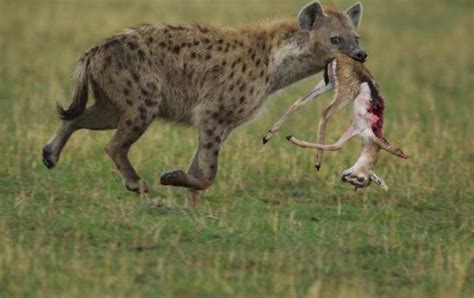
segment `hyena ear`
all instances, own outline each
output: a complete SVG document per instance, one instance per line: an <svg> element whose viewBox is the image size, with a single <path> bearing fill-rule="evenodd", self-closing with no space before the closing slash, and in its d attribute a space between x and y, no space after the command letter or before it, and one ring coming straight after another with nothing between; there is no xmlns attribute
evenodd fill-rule
<svg viewBox="0 0 474 298"><path fill-rule="evenodd" d="M321 20L326 16L320 3L318 2L312 2L303 7L299 14L297 18L299 27L304 30L309 31L313 28L314 24Z"/></svg>
<svg viewBox="0 0 474 298"><path fill-rule="evenodd" d="M346 13L349 17L353 24L353 25L356 29L359 28L361 21L363 10L363 8L362 3L358 2L347 9Z"/></svg>

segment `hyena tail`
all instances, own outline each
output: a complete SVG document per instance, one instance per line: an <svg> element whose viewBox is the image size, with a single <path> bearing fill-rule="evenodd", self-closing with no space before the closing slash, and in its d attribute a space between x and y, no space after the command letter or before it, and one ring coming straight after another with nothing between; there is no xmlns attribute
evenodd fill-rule
<svg viewBox="0 0 474 298"><path fill-rule="evenodd" d="M74 85L73 100L69 107L66 110L58 101L56 108L60 118L63 120L72 120L80 116L85 111L88 99L88 80L89 82L88 70L89 60L90 58L87 52L80 61L77 67L75 72Z"/></svg>

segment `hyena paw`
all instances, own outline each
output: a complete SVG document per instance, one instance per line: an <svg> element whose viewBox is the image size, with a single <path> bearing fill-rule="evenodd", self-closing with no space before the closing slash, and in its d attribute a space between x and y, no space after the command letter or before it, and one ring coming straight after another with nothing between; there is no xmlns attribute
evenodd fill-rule
<svg viewBox="0 0 474 298"><path fill-rule="evenodd" d="M49 169L53 169L56 165L58 161L58 157L54 154L50 147L48 145L44 147L42 153L42 160L45 166Z"/></svg>
<svg viewBox="0 0 474 298"><path fill-rule="evenodd" d="M167 172L163 173L160 178L160 183L163 185L180 185L180 184L184 177L186 177L186 173L184 171L178 170L177 171Z"/></svg>
<svg viewBox="0 0 474 298"><path fill-rule="evenodd" d="M126 180L124 183L124 184L127 189L128 190L137 193L148 193L149 190L147 185L145 181L141 180Z"/></svg>

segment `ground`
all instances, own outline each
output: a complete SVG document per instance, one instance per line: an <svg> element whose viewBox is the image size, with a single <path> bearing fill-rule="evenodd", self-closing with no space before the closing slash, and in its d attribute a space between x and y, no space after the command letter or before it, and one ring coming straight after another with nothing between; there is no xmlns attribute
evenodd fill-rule
<svg viewBox="0 0 474 298"><path fill-rule="evenodd" d="M391 142L400 146L412 157L404 162L384 152L375 172L386 180L391 190L383 192L374 186L356 193L339 181L339 174L356 160L361 144L356 139L342 152L326 154L322 170L318 174L313 167L314 153L288 145L284 137L290 133L314 141L317 118L330 99L329 94L291 118L281 132L266 146L261 145L261 136L293 101L321 79L316 76L275 95L257 120L235 131L224 147L217 182L204 196L201 206L196 209L186 207L183 190L159 186L159 174L167 170L186 167L192 156L196 140L195 130L156 122L132 150L131 159L152 189L150 195L138 196L123 189L120 176L103 150L112 132L78 132L68 144L58 168L51 172L41 164L40 152L43 145L53 134L58 124L54 106L56 100L70 102L72 71L81 53L94 43L128 26L143 23L185 23L200 22L218 25L240 25L266 18L295 15L306 1L260 0L220 1L142 0L136 1L88 0L76 1L0 0L0 296L73 297L121 297L125 296L202 297L470 297L474 290L474 189L473 185L474 153L473 87L474 78L472 1L388 1L367 0L360 34L362 47L370 54L367 64L379 81L386 99L386 135ZM334 140L349 122L347 111L333 122L329 140ZM351 1L334 1L338 7L348 7Z"/></svg>

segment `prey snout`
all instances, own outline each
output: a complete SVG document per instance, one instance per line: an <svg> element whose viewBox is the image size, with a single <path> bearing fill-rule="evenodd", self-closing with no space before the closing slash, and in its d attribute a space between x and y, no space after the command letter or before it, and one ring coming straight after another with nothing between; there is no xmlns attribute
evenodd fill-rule
<svg viewBox="0 0 474 298"><path fill-rule="evenodd" d="M367 173L363 173L355 171L348 169L342 173L341 178L342 182L351 184L356 190L360 188L365 188L371 185L372 181L379 187L385 191L388 191L388 187L385 182L385 181L372 171L370 171Z"/></svg>
<svg viewBox="0 0 474 298"><path fill-rule="evenodd" d="M352 185L357 188L364 188L369 186L371 182L370 178L368 175L364 175L350 172L344 172L341 176L341 181Z"/></svg>

